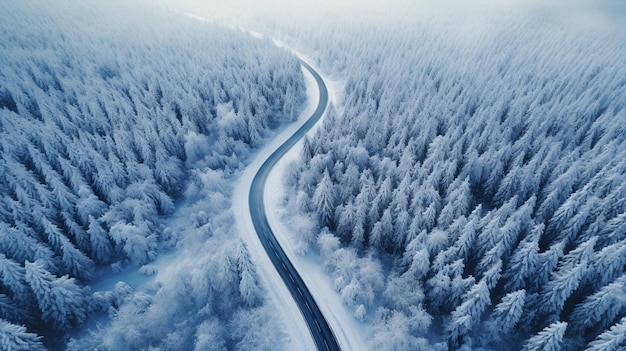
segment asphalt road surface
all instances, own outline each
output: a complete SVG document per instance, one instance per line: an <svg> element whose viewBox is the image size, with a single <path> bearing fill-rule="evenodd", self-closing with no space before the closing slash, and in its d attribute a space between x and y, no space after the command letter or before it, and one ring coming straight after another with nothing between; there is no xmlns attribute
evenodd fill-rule
<svg viewBox="0 0 626 351"><path fill-rule="evenodd" d="M273 264L289 290L304 317L318 350L330 351L341 350L334 334L304 282L282 249L270 227L265 213L264 198L264 189L268 175L277 162L310 130L323 115L328 104L328 93L326 85L318 73L309 65L302 61L302 65L313 75L319 88L320 97L317 108L305 123L284 143L275 151L269 157L263 164L253 179L249 195L249 203L252 221L257 234Z"/></svg>

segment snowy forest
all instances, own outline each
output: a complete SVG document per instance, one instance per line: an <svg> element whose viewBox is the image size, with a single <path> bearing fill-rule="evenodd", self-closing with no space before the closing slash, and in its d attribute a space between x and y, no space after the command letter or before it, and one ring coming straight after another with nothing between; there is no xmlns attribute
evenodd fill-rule
<svg viewBox="0 0 626 351"><path fill-rule="evenodd" d="M322 29L323 34L311 38L298 31L299 23L276 30L292 34L292 41L316 54L320 67L345 79L343 99L329 112L321 129L304 143L302 154L285 179L291 190L290 206L310 215L319 228L317 236L302 236L312 250L317 250L344 303L353 308L355 317L371 325L371 340L374 350L458 349L537 350L624 350L626 343L626 38L624 28L586 24L534 10L521 14L492 11L485 14L472 13L473 23L462 22L451 28L449 18L400 19L395 23L357 19ZM463 19L463 8L445 14Z"/></svg>
<svg viewBox="0 0 626 351"><path fill-rule="evenodd" d="M304 1L90 0L0 1L0 350L266 350L289 349L280 303L270 299L253 247L237 230L232 207L234 187L253 156L284 126L298 118L308 97L303 74L296 56L266 38L275 38L304 54L332 83L331 103L320 128L303 140L299 154L283 175L285 221L300 256L314 257L371 350L558 350L619 351L626 347L626 8L615 1L415 1ZM250 35L239 27L267 35Z"/></svg>
<svg viewBox="0 0 626 351"><path fill-rule="evenodd" d="M0 350L77 349L141 349L160 345L165 349L233 349L255 349L263 340L253 336L261 324L266 330L273 325L263 307L263 296L246 244L229 234L233 227L228 214L229 177L241 167L247 156L281 123L294 120L305 97L301 68L294 56L266 41L256 39L245 33L197 21L156 7L120 1L4 1L0 2L0 248ZM182 199L190 203L202 187L209 188L213 202L184 219L194 224L191 231L204 241L214 241L215 248L191 264L181 265L174 281L149 294L121 281L104 290L91 288L108 277L129 267L149 275L155 270L149 264L163 251L190 240L187 233L173 231L163 221L175 213ZM92 330L87 333L75 333L88 324Z"/></svg>

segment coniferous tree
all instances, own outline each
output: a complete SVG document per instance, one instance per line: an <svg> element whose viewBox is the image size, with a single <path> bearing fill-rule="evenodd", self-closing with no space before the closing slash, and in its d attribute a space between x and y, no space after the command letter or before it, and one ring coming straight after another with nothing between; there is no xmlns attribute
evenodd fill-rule
<svg viewBox="0 0 626 351"><path fill-rule="evenodd" d="M353 162L371 186L336 192L336 233L343 238L352 226L353 237L370 252L386 252L393 260L388 267L390 276L413 278L425 285L425 306L438 315L451 313L464 302L464 293L481 280L490 291L489 297L502 303L501 310L480 319L455 347L479 347L494 341L485 335L504 319L504 307L516 302L509 347L515 349L540 328L559 319L567 320L572 329L577 329L578 308L591 296L616 280L624 273L622 216L624 209L622 177L614 168L623 143L622 127L607 127L624 123L622 84L614 82L615 72L623 72L620 55L598 57L606 66L588 65L588 55L572 66L556 65L547 52L559 53L565 46L554 44L554 37L573 38L567 43L586 53L593 41L572 36L573 27L541 42L541 49L495 37L501 48L516 53L495 59L490 54L492 45L467 47L433 37L421 29L406 37L400 47L385 33L372 34L368 55L347 53L329 45L320 45L320 56L341 62L341 73L347 75L343 108L333 120L333 129L327 124L309 141L313 146L309 159L318 160L310 190L320 183L322 166L332 169L331 178L343 189L344 165ZM606 330L608 325L590 322L590 326L560 336L564 348L579 346ZM451 334L453 320L461 327L470 321L457 313L456 318L445 319L437 333ZM383 216L388 208L393 230L392 240L385 236ZM519 28L508 28L506 38L523 38L530 33ZM384 316L406 308L389 298ZM352 40L339 41L360 53L367 47ZM456 69L471 56L479 63L460 72ZM474 89L506 81L501 90ZM402 297L395 278L386 282ZM402 74L409 67L419 67L411 77ZM435 48L451 55L428 54ZM580 72L583 79L572 79L573 71ZM387 53L399 53L402 62ZM430 265L425 275L420 265ZM382 186L388 178L392 189ZM370 75L375 66L381 74ZM420 46L412 41L420 36ZM575 333L586 333L585 340ZM530 73L542 71L542 77ZM372 323L385 323L383 318Z"/></svg>
<svg viewBox="0 0 626 351"><path fill-rule="evenodd" d="M574 309L570 317L570 326L572 332L579 333L584 332L586 328L591 328L599 324L602 329L619 315L626 312L626 301L624 298L624 288L626 285L626 273L613 282L603 287L595 293L585 298L583 302L577 305Z"/></svg>
<svg viewBox="0 0 626 351"><path fill-rule="evenodd" d="M524 351L558 351L562 349L563 336L568 324L567 322L555 322L530 338L529 338L524 347Z"/></svg>
<svg viewBox="0 0 626 351"><path fill-rule="evenodd" d="M562 272L556 271L544 286L541 292L541 300L539 308L543 311L553 313L559 313L562 309L564 304L567 299L578 287L587 269L587 261L582 262L577 264L569 270Z"/></svg>
<svg viewBox="0 0 626 351"><path fill-rule="evenodd" d="M485 281L480 281L465 293L462 303L451 313L451 321L447 324L446 329L449 344L453 347L458 347L461 343L463 339L478 323L483 312L491 303L490 294L489 289Z"/></svg>
<svg viewBox="0 0 626 351"><path fill-rule="evenodd" d="M326 169L323 174L322 179L316 188L312 199L319 217L322 226L332 226L335 208L335 195L333 183L330 177L328 170Z"/></svg>
<svg viewBox="0 0 626 351"><path fill-rule="evenodd" d="M511 330L515 327L522 317L524 311L524 307L526 295L526 291L523 289L506 294L502 299L501 302L497 304L492 315L491 324L492 333L504 336L508 335Z"/></svg>
<svg viewBox="0 0 626 351"><path fill-rule="evenodd" d="M595 340L591 342L585 350L588 351L613 351L622 350L626 345L626 316L619 321L609 329L600 334Z"/></svg>
<svg viewBox="0 0 626 351"><path fill-rule="evenodd" d="M250 259L250 254L245 243L241 242L239 246L236 259L238 265L237 269L240 276L239 287L239 291L244 303L248 307L254 307L259 305L262 300L262 292L258 282L258 278L253 264Z"/></svg>
<svg viewBox="0 0 626 351"><path fill-rule="evenodd" d="M585 280L596 289L611 282L616 280L624 271L623 267L626 265L626 238L618 242L604 247L599 251L594 253L590 261L590 271ZM601 241L601 237L599 237L597 241Z"/></svg>
<svg viewBox="0 0 626 351"><path fill-rule="evenodd" d="M85 297L84 292L76 283L74 278L70 278L67 276L56 278L45 269L45 264L40 261L25 263L25 280L30 286L37 299L37 302L42 313L41 318L45 321L51 322L54 327L61 330L66 330L74 326L82 324L86 318L86 314L84 301Z"/></svg>
<svg viewBox="0 0 626 351"><path fill-rule="evenodd" d="M33 333L29 333L25 327L12 324L0 318L0 346L3 350L10 351L40 351L46 350L41 341L41 337Z"/></svg>
<svg viewBox="0 0 626 351"><path fill-rule="evenodd" d="M21 265L11 259L5 257L5 255L0 253L0 281L3 287L10 291L13 297L16 301L26 305L29 303L29 295L30 291L25 279L25 270Z"/></svg>

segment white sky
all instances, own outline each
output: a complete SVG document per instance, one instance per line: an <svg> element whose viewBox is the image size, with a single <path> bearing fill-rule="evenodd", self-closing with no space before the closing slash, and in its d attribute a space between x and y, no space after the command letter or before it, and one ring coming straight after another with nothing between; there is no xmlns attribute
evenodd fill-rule
<svg viewBox="0 0 626 351"><path fill-rule="evenodd" d="M442 13L456 9L479 12L490 11L504 11L508 12L523 11L534 8L557 13L567 13L581 17L588 16L603 16L605 20L612 17L626 15L626 2L621 0L462 0L389 0L385 1L373 0L273 0L263 1L245 0L145 0L181 10L201 12L210 17L222 17L229 16L242 18L251 17L263 18L271 20L300 17L306 17L298 19L305 20L311 18L320 21L327 20L338 17L397 17L412 17L437 13Z"/></svg>

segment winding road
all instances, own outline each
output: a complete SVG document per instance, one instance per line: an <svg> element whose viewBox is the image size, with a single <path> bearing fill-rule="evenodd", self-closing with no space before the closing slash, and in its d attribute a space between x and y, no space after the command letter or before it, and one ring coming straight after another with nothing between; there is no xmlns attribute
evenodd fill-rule
<svg viewBox="0 0 626 351"><path fill-rule="evenodd" d="M311 293L279 244L268 222L266 215L264 201L264 192L266 181L271 170L284 155L317 123L324 113L328 104L328 90L321 76L308 64L301 60L302 66L312 74L319 88L319 102L314 112L304 124L276 150L267 158L254 177L251 186L248 199L251 217L255 230L268 256L284 282L299 308L306 322L318 350L329 351L340 350L337 340L327 321L322 314Z"/></svg>

